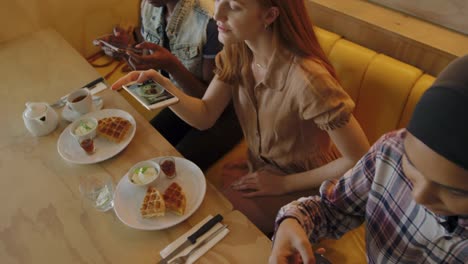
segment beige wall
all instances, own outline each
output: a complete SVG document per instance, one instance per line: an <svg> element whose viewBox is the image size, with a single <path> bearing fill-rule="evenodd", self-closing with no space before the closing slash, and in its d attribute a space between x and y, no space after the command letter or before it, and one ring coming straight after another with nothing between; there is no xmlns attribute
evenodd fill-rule
<svg viewBox="0 0 468 264"><path fill-rule="evenodd" d="M109 32L114 24L125 22L137 23L139 14L139 0L78 0L74 1L54 0L1 0L0 5L0 42L5 41L29 34L41 28L52 27L57 31L76 49L82 54L86 56L91 54L97 50L92 46L91 42L95 37L103 34Z"/></svg>

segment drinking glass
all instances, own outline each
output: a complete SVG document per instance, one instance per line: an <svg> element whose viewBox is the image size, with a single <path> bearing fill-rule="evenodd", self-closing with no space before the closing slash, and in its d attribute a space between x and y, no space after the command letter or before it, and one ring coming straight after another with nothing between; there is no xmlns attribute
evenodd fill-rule
<svg viewBox="0 0 468 264"><path fill-rule="evenodd" d="M83 150L89 155L93 154L95 151L94 138L96 137L98 122L95 118L84 118L74 122L71 126L70 133L77 141Z"/></svg>
<svg viewBox="0 0 468 264"><path fill-rule="evenodd" d="M86 138L79 141L80 146L85 150L85 152L89 155L93 154L95 151L94 139L90 137L88 138Z"/></svg>
<svg viewBox="0 0 468 264"><path fill-rule="evenodd" d="M113 201L113 193L114 191L112 178L106 174L91 174L89 175L84 175L80 177L79 189L82 196L87 202L99 211L106 211L112 208L114 204Z"/></svg>

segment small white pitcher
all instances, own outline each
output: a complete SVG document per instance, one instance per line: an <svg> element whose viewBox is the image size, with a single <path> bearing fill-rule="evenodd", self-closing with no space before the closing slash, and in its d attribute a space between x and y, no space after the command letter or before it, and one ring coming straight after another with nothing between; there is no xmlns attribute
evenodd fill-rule
<svg viewBox="0 0 468 264"><path fill-rule="evenodd" d="M23 113L23 119L26 127L32 135L37 136L43 136L48 134L55 130L58 124L58 116L54 109L53 109L46 103L39 103L27 102L25 111Z"/></svg>

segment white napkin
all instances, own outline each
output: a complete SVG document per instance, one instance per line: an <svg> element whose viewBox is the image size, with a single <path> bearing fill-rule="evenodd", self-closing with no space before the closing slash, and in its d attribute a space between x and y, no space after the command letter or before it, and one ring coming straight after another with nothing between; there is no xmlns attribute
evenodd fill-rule
<svg viewBox="0 0 468 264"><path fill-rule="evenodd" d="M161 257L165 258L167 256L180 245L187 240L187 237L194 233L198 229L212 218L212 215L210 215L196 225L191 229L177 239L166 247L160 252ZM186 263L190 264L195 262L199 258L221 240L229 233L229 229L227 227L204 245L193 253L188 259ZM196 243L188 247L177 255L173 259L179 256L182 256L186 254L194 247L219 228L222 227L222 223L217 223L206 233L202 236L198 238Z"/></svg>
<svg viewBox="0 0 468 264"><path fill-rule="evenodd" d="M90 88L88 89L90 89L90 93L93 95L97 93L106 89L107 87L107 86L104 82L100 82L98 83L94 86Z"/></svg>

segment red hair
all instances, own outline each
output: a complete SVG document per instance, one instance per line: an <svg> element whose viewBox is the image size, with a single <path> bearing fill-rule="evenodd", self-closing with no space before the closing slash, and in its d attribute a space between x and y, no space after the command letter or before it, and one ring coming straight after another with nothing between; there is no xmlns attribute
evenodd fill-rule
<svg viewBox="0 0 468 264"><path fill-rule="evenodd" d="M297 56L304 58L313 59L319 61L336 80L337 78L336 73L321 47L313 29L313 25L309 16L303 0L256 0L263 8L277 7L279 11L279 15L269 27L270 27L277 39L280 48L285 48ZM217 72L220 79L226 82L232 83L241 82L240 76L245 76L249 70L253 55L251 51L245 43L243 42L223 46L225 47L216 58Z"/></svg>

